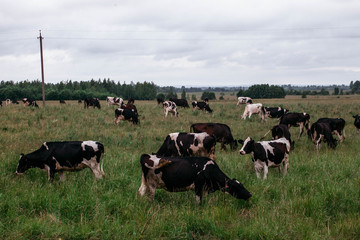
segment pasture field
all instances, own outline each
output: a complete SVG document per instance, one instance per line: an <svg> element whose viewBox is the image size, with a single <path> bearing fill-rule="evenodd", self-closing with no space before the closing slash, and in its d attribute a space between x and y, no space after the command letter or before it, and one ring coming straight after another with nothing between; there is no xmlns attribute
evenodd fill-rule
<svg viewBox="0 0 360 240"><path fill-rule="evenodd" d="M295 148L290 154L290 168L287 176L281 176L276 169L269 169L268 180L257 179L249 154L241 157L238 151L222 151L217 143L217 164L231 178L237 178L253 195L249 201L238 200L219 191L204 197L201 205L196 204L194 192L169 193L161 189L157 191L153 202L137 197L136 193L141 183L141 170L139 162L141 154L156 152L168 133L180 131L188 131L191 124L198 122L220 122L229 125L235 138L251 137L258 141L278 121L271 119L262 124L256 115L245 121L240 119L245 106L236 107L236 100L209 102L214 114L180 108L178 118L172 117L164 118L162 108L154 101L134 101L140 115L141 124L136 126L129 122L121 121L116 127L113 123L115 106L108 108L103 100L101 110L91 108L85 109L74 101L61 106L58 102L47 102L47 106L36 109L20 105L4 106L0 109L0 239L7 239L360 239L360 136L353 125L352 115L360 112L360 96L327 97L292 97L284 99L255 100L269 106L283 106L294 112L308 112L312 122L321 117L343 117L346 121L346 140L333 151L323 144L320 152L316 153L314 145L306 136L298 137L299 128L291 128L292 137L295 142ZM104 170L106 175L104 179L96 181L89 169L67 173L65 182L60 182L57 174L52 184L47 181L47 173L36 169L30 169L22 176L14 175L20 153L29 153L39 148L44 141L92 140L101 141L105 145Z"/></svg>

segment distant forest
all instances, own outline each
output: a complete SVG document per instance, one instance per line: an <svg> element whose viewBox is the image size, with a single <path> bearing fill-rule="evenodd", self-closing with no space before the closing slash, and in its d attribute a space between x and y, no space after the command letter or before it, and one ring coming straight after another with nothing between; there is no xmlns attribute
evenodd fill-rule
<svg viewBox="0 0 360 240"><path fill-rule="evenodd" d="M360 94L360 81L351 81L350 85L341 85L319 86L314 85L308 86L300 86L286 85L276 86L254 85L250 87L177 87L169 86L161 87L156 85L152 82L135 83L131 82L129 84L117 82L109 79L97 80L93 79L89 81L64 81L57 83L45 83L45 92L46 100L74 100L83 99L87 97L96 97L103 100L108 96L118 96L126 99L133 98L139 100L153 100L159 95L170 96L177 97L177 93L181 93L181 97L187 96L185 93L204 92L210 94L214 92L220 92L223 96L225 92L236 93L242 95L248 95L253 98L264 97L283 97L286 95L308 95L351 94ZM0 81L0 100L11 99L16 101L25 97L38 100L42 99L42 92L41 81L36 80L32 81L23 81L19 82L7 81ZM264 95L264 91L269 94Z"/></svg>

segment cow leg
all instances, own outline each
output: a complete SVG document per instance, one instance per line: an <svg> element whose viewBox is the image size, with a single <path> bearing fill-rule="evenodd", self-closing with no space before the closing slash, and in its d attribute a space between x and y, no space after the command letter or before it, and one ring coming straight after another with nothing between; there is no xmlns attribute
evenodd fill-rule
<svg viewBox="0 0 360 240"><path fill-rule="evenodd" d="M148 190L148 188L144 177L142 173L142 182L140 187L138 191L139 196L143 197L147 192Z"/></svg>
<svg viewBox="0 0 360 240"><path fill-rule="evenodd" d="M222 139L221 146L221 150L226 150L226 145L225 147L224 139Z"/></svg>
<svg viewBox="0 0 360 240"><path fill-rule="evenodd" d="M262 164L257 163L259 162L254 162L254 165L257 178L260 179L261 178L260 173L261 175L261 171L263 168Z"/></svg>
<svg viewBox="0 0 360 240"><path fill-rule="evenodd" d="M263 169L264 167L264 177L263 178L264 180L267 179L268 169L268 167L266 163L265 162Z"/></svg>
<svg viewBox="0 0 360 240"><path fill-rule="evenodd" d="M249 120L251 118L252 112L250 110L249 115Z"/></svg>
<svg viewBox="0 0 360 240"><path fill-rule="evenodd" d="M63 182L65 181L65 175L63 171L60 171L59 174L60 181Z"/></svg>
<svg viewBox="0 0 360 240"><path fill-rule="evenodd" d="M168 111L166 110L164 110L164 116L167 117L168 113Z"/></svg>
<svg viewBox="0 0 360 240"><path fill-rule="evenodd" d="M289 163L288 156L289 155L285 156L285 158L283 162L284 169L283 170L283 175L284 177L287 173L289 167Z"/></svg>
<svg viewBox="0 0 360 240"><path fill-rule="evenodd" d="M96 157L94 157L89 160L84 159L82 162L84 164L89 167L92 171L95 177L95 178L100 179L104 176L103 175L100 170L100 166L96 159Z"/></svg>
<svg viewBox="0 0 360 240"><path fill-rule="evenodd" d="M300 127L299 138L301 137L304 129L304 123L300 123Z"/></svg>
<svg viewBox="0 0 360 240"><path fill-rule="evenodd" d="M321 133L317 141L316 142L316 150L319 151L321 147L321 141L323 137L323 136Z"/></svg>
<svg viewBox="0 0 360 240"><path fill-rule="evenodd" d="M115 126L116 125L118 124L120 120L119 121L119 117L115 117L114 122Z"/></svg>

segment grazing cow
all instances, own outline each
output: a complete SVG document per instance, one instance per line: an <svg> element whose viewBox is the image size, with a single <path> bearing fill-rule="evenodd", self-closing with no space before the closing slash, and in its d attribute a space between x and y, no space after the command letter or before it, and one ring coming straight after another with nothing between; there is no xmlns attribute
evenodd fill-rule
<svg viewBox="0 0 360 240"><path fill-rule="evenodd" d="M82 102L83 101L79 99L78 102L78 104L81 104Z"/></svg>
<svg viewBox="0 0 360 240"><path fill-rule="evenodd" d="M175 102L175 104L179 107L189 108L189 105L186 99L177 99L171 98L168 100Z"/></svg>
<svg viewBox="0 0 360 240"><path fill-rule="evenodd" d="M312 139L315 145L317 151L319 151L321 147L321 141L327 142L328 146L333 149L335 149L337 145L337 140L333 138L332 133L332 131L329 123L323 122L316 122L311 126L310 130Z"/></svg>
<svg viewBox="0 0 360 240"><path fill-rule="evenodd" d="M65 104L67 103L63 100L59 100L60 104Z"/></svg>
<svg viewBox="0 0 360 240"><path fill-rule="evenodd" d="M154 199L156 188L161 188L170 192L176 192L194 190L196 195L196 201L200 204L203 196L219 190L229 194L238 199L248 200L252 195L237 179L231 179L221 171L217 164L211 159L204 157L160 157L153 155L143 154L140 159L140 163L142 168L142 182L137 194L141 196L147 196L150 200Z"/></svg>
<svg viewBox="0 0 360 240"><path fill-rule="evenodd" d="M209 106L209 105L208 101L207 101L203 100L205 101L199 102L196 101L192 102L193 110L204 110L210 113L214 112L213 111Z"/></svg>
<svg viewBox="0 0 360 240"><path fill-rule="evenodd" d="M215 150L216 144L216 140L215 136L207 134L206 132L198 133L193 133L177 132L175 133L170 133L165 139L162 145L155 155L160 156L205 156L215 160L216 159Z"/></svg>
<svg viewBox="0 0 360 240"><path fill-rule="evenodd" d="M238 99L237 106L241 104L251 104L253 103L251 98L249 97L238 97Z"/></svg>
<svg viewBox="0 0 360 240"><path fill-rule="evenodd" d="M221 143L221 149L227 150L225 144L230 144L230 146L232 150L236 150L237 146L237 142L233 137L229 126L225 124L219 123L194 123L196 124L192 124L190 128L190 132L198 133L205 132L216 137L216 141Z"/></svg>
<svg viewBox="0 0 360 240"><path fill-rule="evenodd" d="M268 171L268 167L278 167L280 173L281 170L281 165L282 163L284 168L283 171L283 175L285 176L289 167L289 162L288 157L290 150L290 144L288 140L284 138L276 139L278 140L256 142L249 137L244 141L242 148L239 152L242 155L251 154L255 167L257 178L260 178L260 173L263 168L264 170L264 179L268 178L267 177Z"/></svg>
<svg viewBox="0 0 360 240"><path fill-rule="evenodd" d="M340 144L345 138L345 129L344 131L345 124L345 120L342 118L321 118L316 121L318 123L328 123L331 131L332 133L337 135L340 141ZM308 133L309 135L309 130ZM311 135L311 132L310 133Z"/></svg>
<svg viewBox="0 0 360 240"><path fill-rule="evenodd" d="M249 119L251 118L251 115L256 114L258 114L261 119L264 119L263 114L262 108L262 104L260 103L258 103L254 104L247 104L245 108L244 112L241 118L245 120L248 115Z"/></svg>
<svg viewBox="0 0 360 240"><path fill-rule="evenodd" d="M267 132L260 140L264 139L268 133L272 132L272 139L275 140L281 138L285 138L289 141L291 148L291 149L295 149L294 148L295 141L291 141L291 134L287 125L281 124L280 125L276 125L272 127L272 129Z"/></svg>
<svg viewBox="0 0 360 240"><path fill-rule="evenodd" d="M12 103L10 99L6 99L5 104L6 102L6 106L10 105Z"/></svg>
<svg viewBox="0 0 360 240"><path fill-rule="evenodd" d="M107 97L106 100L108 108L111 105L118 105L120 107L124 102L122 98L118 97Z"/></svg>
<svg viewBox="0 0 360 240"><path fill-rule="evenodd" d="M20 103L16 100L12 100L12 103L14 104L18 104Z"/></svg>
<svg viewBox="0 0 360 240"><path fill-rule="evenodd" d="M115 117L114 124L116 125L118 124L120 120L127 120L133 122L133 124L140 124L140 122L138 118L138 114L136 110L137 109L132 109L124 108L126 109L120 108L119 108L115 110Z"/></svg>
<svg viewBox="0 0 360 240"><path fill-rule="evenodd" d="M74 171L81 170L87 167L91 169L96 178L101 178L105 175L103 171L103 163L102 156L104 152L104 146L100 142L90 141L64 141L62 142L44 142L39 149L31 153L25 155L21 154L16 173L20 175L29 169L37 167L48 172L48 178L51 183L53 181L55 173L59 172L60 180L64 180L64 171Z"/></svg>
<svg viewBox="0 0 360 240"><path fill-rule="evenodd" d="M164 99L160 98L157 98L157 100L158 106L159 104L164 102Z"/></svg>
<svg viewBox="0 0 360 240"><path fill-rule="evenodd" d="M288 126L289 129L292 125L293 126L295 127L300 126L300 130L299 137L300 138L303 133L304 129L304 126L308 131L309 129L310 115L306 113L287 113L281 117L280 120L279 124L284 124Z"/></svg>
<svg viewBox="0 0 360 240"><path fill-rule="evenodd" d="M2 101L0 99L0 107L2 107Z"/></svg>
<svg viewBox="0 0 360 240"><path fill-rule="evenodd" d="M24 104L24 106L31 106L39 108L39 107L36 102L36 100L29 98L25 98L22 100Z"/></svg>
<svg viewBox="0 0 360 240"><path fill-rule="evenodd" d="M356 120L354 120L354 125L356 128L358 133L359 133L360 125L360 117L358 114L352 117Z"/></svg>
<svg viewBox="0 0 360 240"><path fill-rule="evenodd" d="M286 108L276 107L262 107L263 115L265 122L267 119L268 118L279 118L281 117L289 111L290 110L284 109Z"/></svg>
<svg viewBox="0 0 360 240"><path fill-rule="evenodd" d="M101 109L100 103L98 98L85 98L84 101L84 108L88 108L89 106L93 106L93 108L98 107L96 108Z"/></svg>
<svg viewBox="0 0 360 240"><path fill-rule="evenodd" d="M163 104L164 114L166 118L169 112L176 116L177 117L178 117L177 106L174 102L170 101L164 101Z"/></svg>

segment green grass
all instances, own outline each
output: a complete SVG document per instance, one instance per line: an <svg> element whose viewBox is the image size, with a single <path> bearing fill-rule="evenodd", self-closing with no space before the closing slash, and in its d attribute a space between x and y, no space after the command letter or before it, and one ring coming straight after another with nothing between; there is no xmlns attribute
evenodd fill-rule
<svg viewBox="0 0 360 240"><path fill-rule="evenodd" d="M320 152L316 153L313 143L305 136L298 139L298 128L292 128L291 132L295 141L295 149L290 154L290 168L287 176L281 177L276 169L270 169L267 181L257 179L249 154L241 157L237 151L223 151L217 146L217 163L228 176L240 180L254 196L247 202L236 199L219 191L204 197L201 205L196 204L194 192L171 193L158 189L153 202L137 197L136 193L141 183L141 171L139 161L141 154L156 152L169 132L188 131L191 124L197 122L220 122L230 125L235 139L250 136L257 140L277 122L272 119L262 124L256 115L247 121L240 120L244 106L236 107L236 100L211 102L212 114L181 108L179 118L169 117L165 119L161 108L153 101L135 101L140 115L140 127L123 121L114 126L114 107L108 108L102 101L102 109L85 109L73 101L61 107L57 102L49 102L45 108L35 109L15 105L0 108L0 201L0 239L188 239L360 239L360 233L360 143L360 136L354 128L352 115L360 112L360 96L318 97L258 100L269 106L283 106L293 111L310 113L312 122L321 117L343 117L346 121L346 140L334 150L330 150L324 143ZM104 169L107 178L96 181L89 169L78 172L66 173L66 182L60 182L57 175L53 184L47 182L47 173L36 169L29 170L22 177L14 174L20 153L29 153L39 148L44 141L55 141L60 140L94 140L102 142L105 146Z"/></svg>

